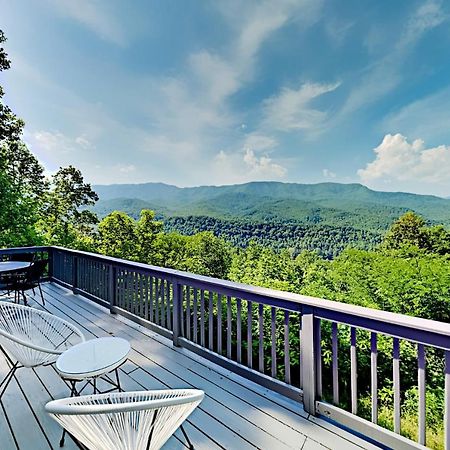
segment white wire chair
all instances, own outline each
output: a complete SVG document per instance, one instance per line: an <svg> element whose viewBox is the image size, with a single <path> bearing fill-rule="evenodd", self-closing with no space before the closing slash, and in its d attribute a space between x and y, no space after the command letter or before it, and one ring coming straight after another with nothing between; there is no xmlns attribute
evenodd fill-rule
<svg viewBox="0 0 450 450"><path fill-rule="evenodd" d="M0 399L18 368L25 367L29 368L54 363L58 356L70 347L84 341L84 336L74 325L56 316L44 311L17 304L5 302L0 302L0 349L4 354L10 365L10 370L0 384Z"/></svg>
<svg viewBox="0 0 450 450"><path fill-rule="evenodd" d="M45 407L46 411L76 439L89 450L146 450L160 449L203 399L205 393L201 390L187 389L140 391L101 394L61 399L49 402ZM188 442L191 450L193 447L182 427L183 433Z"/></svg>

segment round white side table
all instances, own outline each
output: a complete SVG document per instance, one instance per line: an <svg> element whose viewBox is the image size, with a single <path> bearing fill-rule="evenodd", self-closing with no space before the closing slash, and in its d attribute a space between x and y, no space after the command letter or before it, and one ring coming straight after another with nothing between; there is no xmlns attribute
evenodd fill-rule
<svg viewBox="0 0 450 450"><path fill-rule="evenodd" d="M124 339L116 337L102 337L83 342L72 347L61 354L58 358L55 365L58 372L61 377L68 385L71 391L71 397L81 395L82 391L89 385L93 386L94 390L94 394L100 392L97 387L97 380L100 379L105 381L113 387L101 393L114 391L115 390L122 391L120 383L118 368L127 360L131 347L128 341ZM76 384L83 381L87 381L81 389L77 389ZM116 381L114 381L106 374L115 372ZM64 446L65 434L65 429L60 442L60 447Z"/></svg>

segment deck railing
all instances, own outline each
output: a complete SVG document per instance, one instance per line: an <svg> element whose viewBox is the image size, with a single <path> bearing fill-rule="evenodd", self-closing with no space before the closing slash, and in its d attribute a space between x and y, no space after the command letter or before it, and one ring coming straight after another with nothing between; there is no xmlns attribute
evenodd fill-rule
<svg viewBox="0 0 450 450"><path fill-rule="evenodd" d="M85 252L56 247L30 247L0 250L0 255L4 260L14 253L32 252L49 257L49 279L54 281L110 309L111 313L120 314L173 340L174 345L184 347L222 366L264 386L300 401L308 413L325 417L390 448L422 448L426 443L426 353L431 350L442 362L442 369L445 382L444 447L450 449L450 324L438 322L316 298L247 285ZM401 435L401 349L404 344L415 348L417 361L418 423L417 444ZM379 389L378 346L380 341L390 342L392 353L393 431L378 426ZM358 406L361 382L370 386L370 417L365 419L359 416ZM358 380L358 358L364 351L370 364L369 380ZM324 375L324 348L330 361L328 377ZM366 350L358 346L359 339L366 336L371 345ZM348 348L342 348L338 340L344 335L348 336ZM341 362L344 358L349 366L343 369ZM341 401L343 390L347 401ZM330 387L324 384L325 379L329 381Z"/></svg>

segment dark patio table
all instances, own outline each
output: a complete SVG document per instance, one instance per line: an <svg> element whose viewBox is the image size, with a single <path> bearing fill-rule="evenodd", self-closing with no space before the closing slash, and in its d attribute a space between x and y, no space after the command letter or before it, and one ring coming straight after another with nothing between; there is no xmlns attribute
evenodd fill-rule
<svg viewBox="0 0 450 450"><path fill-rule="evenodd" d="M4 262L0 262L0 274L10 273L13 272L20 271L30 266L30 262L14 261L6 261Z"/></svg>

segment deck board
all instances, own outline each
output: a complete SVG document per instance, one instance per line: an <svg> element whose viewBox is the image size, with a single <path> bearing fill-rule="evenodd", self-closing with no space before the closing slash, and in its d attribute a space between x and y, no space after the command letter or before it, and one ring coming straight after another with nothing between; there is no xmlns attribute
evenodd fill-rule
<svg viewBox="0 0 450 450"><path fill-rule="evenodd" d="M311 418L305 413L300 404L249 381L194 354L185 349L173 347L171 341L118 315L111 315L107 310L80 296L53 283L46 283L43 287L47 310L77 325L88 339L112 335L126 338L132 346L129 360L120 369L121 383L126 390L192 387L204 390L206 395L202 403L186 421L185 428L196 449L224 448L229 449L293 449L315 450L327 448L338 449L376 449L373 445L320 419ZM60 398L68 395L68 390L53 367L40 367L34 370L25 369L16 377L22 391L15 380L2 401L6 416L0 418L1 449L16 449L13 436L17 439L19 449L39 449L58 448L60 428L43 412L43 404L53 398ZM166 444L165 449L186 449L185 443L180 430ZM20 429L24 421L30 424L29 430L21 436ZM0 376L7 372L5 361L0 359ZM70 440L65 449L70 450L76 447ZM13 408L13 402L19 402L20 408ZM33 302L33 307L40 307L38 302Z"/></svg>

